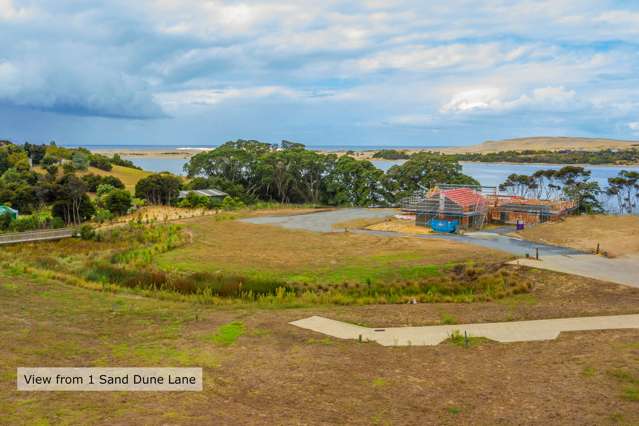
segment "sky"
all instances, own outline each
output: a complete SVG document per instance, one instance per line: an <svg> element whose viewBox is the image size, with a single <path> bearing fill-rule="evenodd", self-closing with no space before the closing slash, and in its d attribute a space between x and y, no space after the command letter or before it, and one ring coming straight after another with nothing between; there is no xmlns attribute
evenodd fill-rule
<svg viewBox="0 0 639 426"><path fill-rule="evenodd" d="M576 136L639 139L639 1L540 0L536 1L395 0L325 1L111 0L0 0L0 138L20 142L44 143L52 140L65 145L213 145L240 138L277 142L285 138L312 146L360 145L417 146L467 145L489 140L533 136Z"/></svg>

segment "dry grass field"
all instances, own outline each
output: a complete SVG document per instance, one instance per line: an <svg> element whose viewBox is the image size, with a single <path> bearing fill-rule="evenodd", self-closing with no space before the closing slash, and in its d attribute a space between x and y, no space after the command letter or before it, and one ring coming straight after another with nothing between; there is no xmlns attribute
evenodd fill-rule
<svg viewBox="0 0 639 426"><path fill-rule="evenodd" d="M360 219L338 223L332 226L336 229L365 229L377 231L384 231L401 233L406 234L427 234L432 233L432 229L421 226L416 226L414 220L399 219L394 217L388 217L386 218L378 218Z"/></svg>
<svg viewBox="0 0 639 426"><path fill-rule="evenodd" d="M225 308L87 290L54 282L37 280L16 270L0 270L0 336L0 416L3 424L105 424L114 425L143 424L189 425L222 424L578 424L635 424L639 423L639 334L637 330L564 333L556 341L504 344L485 342L465 348L447 342L435 347L384 347L371 343L338 340L291 326L287 322L315 314L375 325L395 325L446 322L487 321L562 316L566 306L594 306L594 297L599 296L596 312L625 312L639 303L639 290L599 282L569 278L554 281L559 275L545 272L539 279L548 285L534 289L530 294L494 302L470 304L432 304L263 310L248 306ZM15 392L17 366L126 366L203 367L205 389L201 392L37 392Z"/></svg>
<svg viewBox="0 0 639 426"><path fill-rule="evenodd" d="M409 279L432 275L442 266L457 263L499 263L511 258L507 254L473 246L442 240L427 241L407 238L391 238L351 233L320 233L286 229L274 226L250 224L236 221L219 220L211 215L184 220L183 223L192 236L192 243L158 256L158 264L164 268L185 271L227 272L258 275L313 284L340 284L344 282L364 282L368 279L388 282L399 279Z"/></svg>
<svg viewBox="0 0 639 426"><path fill-rule="evenodd" d="M555 151L565 150L588 151L595 151L609 149L627 149L639 147L639 141L632 141L598 138L562 137L530 137L528 138L519 138L495 141L487 141L480 144L470 146L444 149L440 152L455 153L463 152L476 153L489 153L506 151L542 150Z"/></svg>
<svg viewBox="0 0 639 426"><path fill-rule="evenodd" d="M568 217L565 221L554 223L547 223L526 229L517 233L521 237L529 240L570 247L588 252L594 251L599 243L601 252L605 252L610 257L639 254L639 216L616 216L592 215L590 216L582 216Z"/></svg>
<svg viewBox="0 0 639 426"><path fill-rule="evenodd" d="M114 165L111 171L106 171L90 166L86 173L91 173L102 176L107 175L111 175L120 179L125 185L126 189L134 193L135 186L139 180L152 174L152 172Z"/></svg>

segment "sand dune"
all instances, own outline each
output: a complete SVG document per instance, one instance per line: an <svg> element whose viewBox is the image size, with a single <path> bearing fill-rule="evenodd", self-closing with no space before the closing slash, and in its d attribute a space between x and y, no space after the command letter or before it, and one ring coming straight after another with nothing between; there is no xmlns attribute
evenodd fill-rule
<svg viewBox="0 0 639 426"><path fill-rule="evenodd" d="M505 151L540 150L548 150L552 151L567 150L592 151L608 149L622 149L639 148L639 141L631 141L597 138L563 137L531 137L527 138L520 138L497 141L487 141L480 144L462 147L450 148L442 149L441 152L456 152L485 153Z"/></svg>

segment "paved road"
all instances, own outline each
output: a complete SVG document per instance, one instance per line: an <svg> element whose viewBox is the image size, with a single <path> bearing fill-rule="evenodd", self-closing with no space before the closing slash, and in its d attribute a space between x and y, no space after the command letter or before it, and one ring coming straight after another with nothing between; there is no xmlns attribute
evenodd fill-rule
<svg viewBox="0 0 639 426"><path fill-rule="evenodd" d="M318 212L309 214L282 216L272 216L241 219L245 222L257 224L265 224L278 225L285 228L294 229L300 229L318 232L331 232L335 231L333 225L340 223L358 219L377 218L381 218L397 214L397 210L392 209L343 208L335 210Z"/></svg>
<svg viewBox="0 0 639 426"><path fill-rule="evenodd" d="M639 314L627 315L570 318L491 323L412 327L369 328L316 316L311 317L292 322L290 324L341 339L360 339L364 341L372 341L384 346L431 346L436 345L449 338L454 331L458 331L463 335L465 331L471 337L483 337L503 343L529 341L552 340L557 338L561 332L596 330L623 329L639 329Z"/></svg>

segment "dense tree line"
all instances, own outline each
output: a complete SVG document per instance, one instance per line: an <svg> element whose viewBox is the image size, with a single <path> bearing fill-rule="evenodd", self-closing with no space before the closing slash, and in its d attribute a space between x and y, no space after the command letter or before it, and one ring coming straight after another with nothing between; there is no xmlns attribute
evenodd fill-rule
<svg viewBox="0 0 639 426"><path fill-rule="evenodd" d="M621 170L616 177L608 178L608 187L603 188L596 182L590 181L591 171L587 170L582 167L569 165L557 170L553 169L541 169L531 175L517 174L512 174L499 186L500 190L513 195L524 197L546 199L557 199L562 198L576 201L579 213L599 213L604 211L604 203L613 211L620 213L633 213L637 211L639 196L639 172Z"/></svg>
<svg viewBox="0 0 639 426"><path fill-rule="evenodd" d="M393 149L385 149L375 152L371 157L376 159L395 160L401 160L410 158L410 154L406 153L405 151L401 151Z"/></svg>
<svg viewBox="0 0 639 426"><path fill-rule="evenodd" d="M489 162L532 163L563 164L635 164L639 162L639 148L632 148L624 150L613 150L609 149L596 151L585 151L567 150L555 151L539 150L507 151L492 153L473 153L453 154L452 157L459 161Z"/></svg>
<svg viewBox="0 0 639 426"><path fill-rule="evenodd" d="M131 205L131 197L121 181L113 176L100 176L86 172L89 166L109 171L114 163L111 158L80 148L71 148L59 147L54 143L38 145L27 143L19 145L3 140L0 144L0 204L9 206L19 211L20 215L12 224L11 218L0 217L0 228L5 229L23 230L44 227L58 227L61 223L78 224L95 216L99 209L108 209L108 215L125 214ZM97 192L100 187L107 189L102 198L98 197L94 203L89 196L89 192Z"/></svg>
<svg viewBox="0 0 639 426"><path fill-rule="evenodd" d="M396 203L401 197L440 182L478 185L477 181L461 173L461 166L454 159L437 154L421 153L413 156L405 164L393 166L386 174L367 160L359 160L347 155L339 157L334 154L326 154L308 150L302 144L286 141L279 146L252 140L238 140L228 142L213 150L195 155L185 166L193 189L215 187L247 202L258 200L272 200L282 202L299 202L357 206L388 205Z"/></svg>

